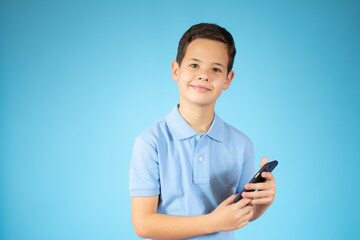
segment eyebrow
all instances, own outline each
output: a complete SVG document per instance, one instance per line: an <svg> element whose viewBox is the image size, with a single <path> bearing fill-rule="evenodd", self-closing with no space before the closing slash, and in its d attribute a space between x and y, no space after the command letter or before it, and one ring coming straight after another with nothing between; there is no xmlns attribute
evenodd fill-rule
<svg viewBox="0 0 360 240"><path fill-rule="evenodd" d="M225 70L225 66L224 65L220 63L215 62L212 64L218 65L224 68ZM191 58L188 60L194 60L195 61L202 62L202 61L196 58Z"/></svg>

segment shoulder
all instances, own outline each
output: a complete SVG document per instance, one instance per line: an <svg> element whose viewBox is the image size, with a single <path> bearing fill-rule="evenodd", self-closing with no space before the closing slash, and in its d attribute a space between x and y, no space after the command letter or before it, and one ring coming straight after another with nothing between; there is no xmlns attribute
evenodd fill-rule
<svg viewBox="0 0 360 240"><path fill-rule="evenodd" d="M150 145L154 148L158 147L159 142L161 142L165 139L170 135L170 132L166 123L165 118L162 118L154 123L140 134L136 137L136 141L141 141L146 143Z"/></svg>
<svg viewBox="0 0 360 240"><path fill-rule="evenodd" d="M234 142L237 144L242 144L246 146L244 147L248 147L252 148L253 146L253 144L250 138L245 134L241 131L229 124L225 122L224 121L224 125L226 133L228 136L229 141Z"/></svg>
<svg viewBox="0 0 360 240"><path fill-rule="evenodd" d="M254 150L254 146L252 140L245 134L241 131L229 124L224 122L226 131L227 139L227 145L231 147L230 148L234 150L234 151L241 152L245 158L246 159L253 159Z"/></svg>

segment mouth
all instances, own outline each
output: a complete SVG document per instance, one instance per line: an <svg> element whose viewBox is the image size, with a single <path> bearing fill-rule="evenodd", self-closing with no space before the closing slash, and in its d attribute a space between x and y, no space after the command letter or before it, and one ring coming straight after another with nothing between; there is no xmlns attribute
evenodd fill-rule
<svg viewBox="0 0 360 240"><path fill-rule="evenodd" d="M190 85L192 88L196 90L201 92L205 92L210 91L210 89L206 87L198 85Z"/></svg>

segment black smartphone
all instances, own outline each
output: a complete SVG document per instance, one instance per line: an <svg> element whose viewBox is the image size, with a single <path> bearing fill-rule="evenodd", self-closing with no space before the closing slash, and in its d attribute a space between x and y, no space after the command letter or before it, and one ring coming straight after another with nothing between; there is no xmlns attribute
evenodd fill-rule
<svg viewBox="0 0 360 240"><path fill-rule="evenodd" d="M253 183L264 182L265 180L265 178L261 177L262 172L272 172L277 165L278 165L278 161L276 160L269 162L262 167L249 182L249 183ZM238 195L235 199L234 202L235 203L242 199L243 198L242 195L243 192L250 192L255 190L246 190L244 187L243 189Z"/></svg>

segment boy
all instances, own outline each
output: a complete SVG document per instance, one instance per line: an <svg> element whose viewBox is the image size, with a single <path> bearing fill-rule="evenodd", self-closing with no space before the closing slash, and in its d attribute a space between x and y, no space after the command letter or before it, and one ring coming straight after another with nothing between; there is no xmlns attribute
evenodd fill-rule
<svg viewBox="0 0 360 240"><path fill-rule="evenodd" d="M172 63L172 77L178 83L180 102L166 117L158 121L136 138L130 169L130 184L132 219L135 231L140 238L167 239L182 239L186 238L201 239L234 239L233 230L244 227L248 222L257 219L272 204L275 194L275 182L272 173L263 173L262 176L267 179L264 183L246 184L254 174L254 153L252 142L241 132L221 120L214 112L215 103L222 91L228 89L234 76L232 66L236 51L231 34L217 25L201 23L193 26L184 34L179 43L177 58ZM237 192L241 191L245 184L246 189L259 191L242 193L244 198L237 203L233 203ZM266 157L262 159L260 169L267 161Z"/></svg>

